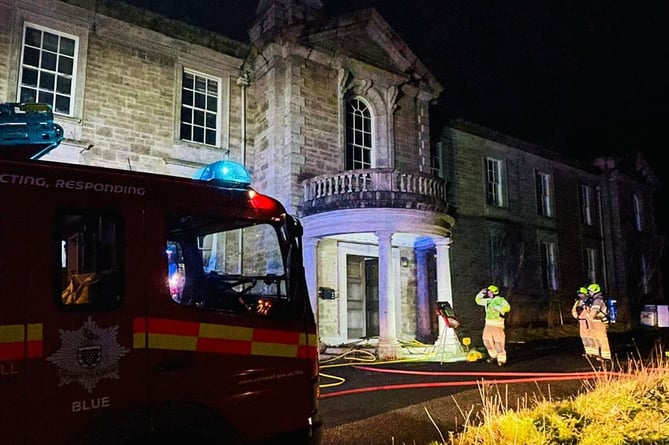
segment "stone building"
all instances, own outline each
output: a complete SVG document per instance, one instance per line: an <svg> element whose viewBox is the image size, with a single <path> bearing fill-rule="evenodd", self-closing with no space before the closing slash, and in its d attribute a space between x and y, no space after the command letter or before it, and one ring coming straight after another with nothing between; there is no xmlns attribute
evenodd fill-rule
<svg viewBox="0 0 669 445"><path fill-rule="evenodd" d="M453 125L445 128L440 141L430 141L430 105L440 97L442 85L382 17L372 9L326 18L321 0L259 0L247 43L112 1L76 0L0 0L0 102L45 102L52 105L58 123L65 129L65 141L47 156L48 160L188 176L204 165L224 158L239 161L249 169L257 190L274 196L301 218L305 228L304 253L310 295L323 345L355 344L372 338L381 359L400 358L404 341L443 342L453 354L460 350L454 334L435 314L436 301L450 302L472 330L482 324L470 307L473 294L491 279L513 293L518 309L509 322L516 324L546 322L550 304L558 297L564 304L586 277L601 280L622 298L635 289L630 254L642 255L630 245L632 237L647 235L627 225L626 207L637 206L647 228L649 247L653 239L652 176L640 159L629 174L615 162L603 162L604 170L573 165L552 155L538 154L521 141L507 142L497 134L475 132ZM587 185L592 201L604 196L601 207L591 207L591 224L578 225L580 183ZM556 214L537 215L537 179L545 186L544 205ZM505 173L501 183L486 182L485 172L492 168ZM549 276L539 266L551 253L554 263ZM648 279L644 294L659 293L654 276ZM494 207L485 203L486 191L505 201ZM567 198L557 193L572 188Z"/></svg>
<svg viewBox="0 0 669 445"><path fill-rule="evenodd" d="M449 188L449 201L457 222L453 231L451 252L452 290L458 312L465 326L480 327L481 310L473 303L473 296L488 283L496 283L509 298L513 308L507 319L511 326L554 326L571 321L570 310L578 288L593 282L600 284L606 295L617 300L620 323L637 323L641 305L652 303L663 295L660 265L663 248L655 222L654 196L660 184L644 159L638 155L597 159L594 163L586 164L468 122L455 119L443 128L437 151Z"/></svg>

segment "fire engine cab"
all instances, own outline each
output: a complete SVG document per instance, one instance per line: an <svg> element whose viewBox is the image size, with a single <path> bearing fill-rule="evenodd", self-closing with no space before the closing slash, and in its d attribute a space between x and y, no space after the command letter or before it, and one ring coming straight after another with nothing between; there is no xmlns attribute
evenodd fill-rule
<svg viewBox="0 0 669 445"><path fill-rule="evenodd" d="M321 423L318 417L318 343L316 325L307 293L301 253L302 226L279 202L252 189L248 172L239 164L224 160L202 168L193 179L51 162L38 159L62 141L62 131L54 126L50 110L41 105L0 104L0 401L0 443L12 445L239 444L318 444Z"/></svg>

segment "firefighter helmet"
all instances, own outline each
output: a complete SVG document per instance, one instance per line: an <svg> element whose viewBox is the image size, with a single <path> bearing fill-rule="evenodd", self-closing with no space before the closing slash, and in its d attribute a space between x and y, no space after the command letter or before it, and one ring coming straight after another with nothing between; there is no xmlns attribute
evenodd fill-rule
<svg viewBox="0 0 669 445"><path fill-rule="evenodd" d="M587 288L588 291L592 293L599 293L601 292L601 288L600 287L597 283L591 283Z"/></svg>
<svg viewBox="0 0 669 445"><path fill-rule="evenodd" d="M584 287L580 287L577 292L577 294L582 295L587 295L589 290Z"/></svg>
<svg viewBox="0 0 669 445"><path fill-rule="evenodd" d="M499 295L499 288L495 285L492 284L488 286L487 289L488 290L494 295Z"/></svg>

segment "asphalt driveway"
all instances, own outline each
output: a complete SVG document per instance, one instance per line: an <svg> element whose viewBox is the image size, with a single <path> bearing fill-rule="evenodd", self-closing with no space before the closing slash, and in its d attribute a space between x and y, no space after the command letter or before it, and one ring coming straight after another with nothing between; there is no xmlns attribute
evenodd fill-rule
<svg viewBox="0 0 669 445"><path fill-rule="evenodd" d="M494 390L506 406L513 407L534 398L553 400L577 394L596 370L611 369L612 364L594 363L583 357L583 349L578 336L556 339L547 339L530 343L511 343L507 346L509 358L507 365L502 367L480 360L476 362L457 362L449 363L412 361L384 364L369 363L349 364L342 366L322 366L320 410L324 421L323 445L421 445L438 440L463 424L487 396ZM619 369L623 369L628 360L650 360L665 332L645 330L609 335Z"/></svg>

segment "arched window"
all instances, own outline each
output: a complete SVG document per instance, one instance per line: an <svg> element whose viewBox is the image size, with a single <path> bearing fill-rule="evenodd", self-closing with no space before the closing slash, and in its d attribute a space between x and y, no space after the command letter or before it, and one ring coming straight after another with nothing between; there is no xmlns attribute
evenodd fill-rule
<svg viewBox="0 0 669 445"><path fill-rule="evenodd" d="M346 170L372 168L372 116L369 108L360 98L354 97L347 102L346 117Z"/></svg>

